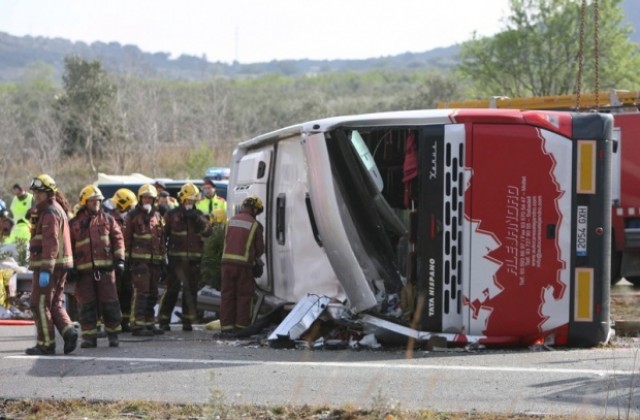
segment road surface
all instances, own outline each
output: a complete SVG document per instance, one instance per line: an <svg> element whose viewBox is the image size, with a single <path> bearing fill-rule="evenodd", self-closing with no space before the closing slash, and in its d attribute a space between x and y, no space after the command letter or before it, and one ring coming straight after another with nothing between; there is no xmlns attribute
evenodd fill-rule
<svg viewBox="0 0 640 420"><path fill-rule="evenodd" d="M378 351L274 349L256 340L224 341L213 339L212 334L199 328L190 333L175 330L163 336L144 341L123 333L120 348L108 348L105 339L100 339L98 349L78 349L70 355L63 355L60 336L56 356L38 357L24 355L24 348L34 345L34 326L0 326L0 398L23 399L51 399L84 398L92 400L146 400L181 403L229 403L271 405L299 405L370 408L381 404L409 409L432 409L445 411L564 414L634 418L640 417L640 342L628 339L604 348L590 349L556 349L551 351L513 350L481 350L466 353L460 349L429 352L420 349L410 353L401 348Z"/></svg>

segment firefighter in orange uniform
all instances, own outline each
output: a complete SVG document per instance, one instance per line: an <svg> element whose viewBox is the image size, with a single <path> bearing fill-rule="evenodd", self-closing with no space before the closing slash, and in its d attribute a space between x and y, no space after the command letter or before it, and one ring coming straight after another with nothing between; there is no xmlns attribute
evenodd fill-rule
<svg viewBox="0 0 640 420"><path fill-rule="evenodd" d="M116 283L122 318L121 328L123 332L131 332L130 321L132 301L132 294L133 290L130 272L127 269L122 272L116 271ZM120 227L121 230L124 234L126 215L137 205L137 199L135 194L131 190L124 188L117 190L111 200L114 207L108 213L113 217Z"/></svg>
<svg viewBox="0 0 640 420"><path fill-rule="evenodd" d="M169 273L166 291L162 298L159 313L160 328L170 331L169 325L172 311L175 306L180 289L182 286L182 331L192 331L192 323L197 320L197 291L201 276L200 269L203 247L203 237L211 235L211 227L208 222L208 217L194 206L200 197L200 191L193 183L184 184L178 194L179 206L168 211L165 217L166 226L165 230L168 242Z"/></svg>
<svg viewBox="0 0 640 420"><path fill-rule="evenodd" d="M155 327L154 312L158 297L158 284L166 258L166 249L164 227L164 220L157 209L156 202L158 195L156 188L150 184L143 184L138 191L138 203L134 209L127 214L125 221L125 246L131 278L133 283L132 336L152 336L156 334L164 334L163 330Z"/></svg>
<svg viewBox="0 0 640 420"><path fill-rule="evenodd" d="M110 347L119 347L118 334L121 330L121 313L118 298L114 271L120 273L124 272L125 262L124 242L121 229L113 217L101 210L104 197L99 189L91 184L82 189L79 200L80 208L76 215L70 222L72 245L74 253L74 265L79 274L75 289L75 295L78 302L82 337L81 348L97 348L97 314L101 313Z"/></svg>
<svg viewBox="0 0 640 420"><path fill-rule="evenodd" d="M262 227L255 217L263 212L263 203L258 197L250 196L244 200L239 212L227 222L224 246L222 257L221 303L220 320L222 332L231 334L249 325L251 321L251 305L255 287L253 269L256 262L264 252L264 240Z"/></svg>
<svg viewBox="0 0 640 420"><path fill-rule="evenodd" d="M55 355L55 338L54 325L64 339L64 353L68 354L75 350L78 336L64 307L62 299L67 276L67 271L73 267L73 261L69 226L67 216L69 205L63 194L59 191L53 178L46 174L42 174L32 180L30 188L34 193L38 217L33 229L30 245L30 265L33 275L30 303L37 331L37 345L26 350L27 355Z"/></svg>

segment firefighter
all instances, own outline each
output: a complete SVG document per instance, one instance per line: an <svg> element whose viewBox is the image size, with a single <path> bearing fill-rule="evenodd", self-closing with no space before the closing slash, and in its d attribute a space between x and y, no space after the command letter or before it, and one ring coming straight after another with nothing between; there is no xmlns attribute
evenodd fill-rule
<svg viewBox="0 0 640 420"><path fill-rule="evenodd" d="M132 336L151 336L165 333L160 329L155 327L154 314L154 309L158 299L158 284L166 258L166 248L164 228L164 220L157 209L156 202L158 195L156 188L150 184L143 184L138 191L138 202L134 209L128 213L125 219L125 247L128 259L129 270L133 284L132 327Z"/></svg>
<svg viewBox="0 0 640 420"><path fill-rule="evenodd" d="M121 330L122 319L114 272L123 273L125 266L125 257L123 235L120 227L114 218L101 210L104 197L99 189L91 184L82 189L79 200L80 208L74 218L70 221L71 237L74 256L74 264L79 276L75 285L75 295L79 308L79 317L82 334L81 348L97 348L98 327L98 313L101 314L110 347L119 347L118 334Z"/></svg>
<svg viewBox="0 0 640 420"><path fill-rule="evenodd" d="M215 184L211 178L205 177L203 181L203 196L201 200L197 202L196 207L212 220L214 217L214 210L221 210L226 212L227 208L226 200L216 194L216 188Z"/></svg>
<svg viewBox="0 0 640 420"><path fill-rule="evenodd" d="M182 331L192 331L192 323L197 320L197 292L201 276L200 268L203 246L203 237L211 235L211 229L206 215L196 208L195 204L200 196L200 192L194 184L188 183L182 186L178 194L179 206L169 211L165 217L166 224L165 231L168 241L169 276L167 282L167 289L161 301L159 316L160 328L166 331L171 330L169 325L172 311L175 306L179 292L182 286Z"/></svg>
<svg viewBox="0 0 640 420"><path fill-rule="evenodd" d="M132 301L132 293L133 289L130 272L127 269L122 272L116 271L116 283L119 303L122 316L122 321L121 326L123 332L131 332L130 320ZM126 215L137 205L137 199L135 194L131 190L124 188L117 190L111 200L114 208L108 212L116 221L119 225L123 233L125 230L125 225Z"/></svg>
<svg viewBox="0 0 640 420"><path fill-rule="evenodd" d="M32 288L30 298L30 304L37 331L37 344L33 347L26 349L26 355L55 355L55 340L54 325L64 339L64 353L68 354L75 350L78 336L64 307L62 298L66 281L67 271L73 267L73 260L70 233L67 216L69 205L63 194L59 191L53 178L46 174L42 174L32 180L30 188L33 192L38 216L30 242L30 268L33 272Z"/></svg>
<svg viewBox="0 0 640 420"><path fill-rule="evenodd" d="M232 334L240 329L247 327L251 320L251 304L254 291L254 266L264 252L263 228L255 217L263 212L263 203L257 196L250 196L244 200L239 212L227 222L222 258L221 303L220 320L222 333Z"/></svg>

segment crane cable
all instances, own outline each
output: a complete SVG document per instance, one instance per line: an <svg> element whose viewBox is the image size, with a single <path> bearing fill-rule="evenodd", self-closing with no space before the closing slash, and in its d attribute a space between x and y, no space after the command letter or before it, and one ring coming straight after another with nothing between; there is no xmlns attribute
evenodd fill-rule
<svg viewBox="0 0 640 420"><path fill-rule="evenodd" d="M581 97L583 65L584 57L584 32L585 20L586 4L586 0L582 0L580 8L579 35L578 63L578 70L576 84L576 109L579 111L581 107Z"/></svg>
<svg viewBox="0 0 640 420"><path fill-rule="evenodd" d="M599 111L599 93L600 89L599 60L599 0L594 0L594 60L595 82L595 105L596 111Z"/></svg>

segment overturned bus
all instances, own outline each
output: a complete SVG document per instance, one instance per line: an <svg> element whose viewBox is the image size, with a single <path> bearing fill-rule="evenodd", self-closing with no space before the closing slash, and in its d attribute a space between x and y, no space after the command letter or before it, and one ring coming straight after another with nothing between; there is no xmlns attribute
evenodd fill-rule
<svg viewBox="0 0 640 420"><path fill-rule="evenodd" d="M272 305L282 302L298 303L310 296L321 296L333 316L346 316L420 340L435 336L445 337L450 343L478 343L498 345L524 345L543 342L559 345L590 346L606 342L610 332L609 307L610 201L611 117L605 114L483 109L441 110L393 112L329 118L287 127L240 143L234 152L228 194L228 214L233 216L246 196L257 195L264 201L266 210L259 218L265 229L265 272L256 282L264 301Z"/></svg>

